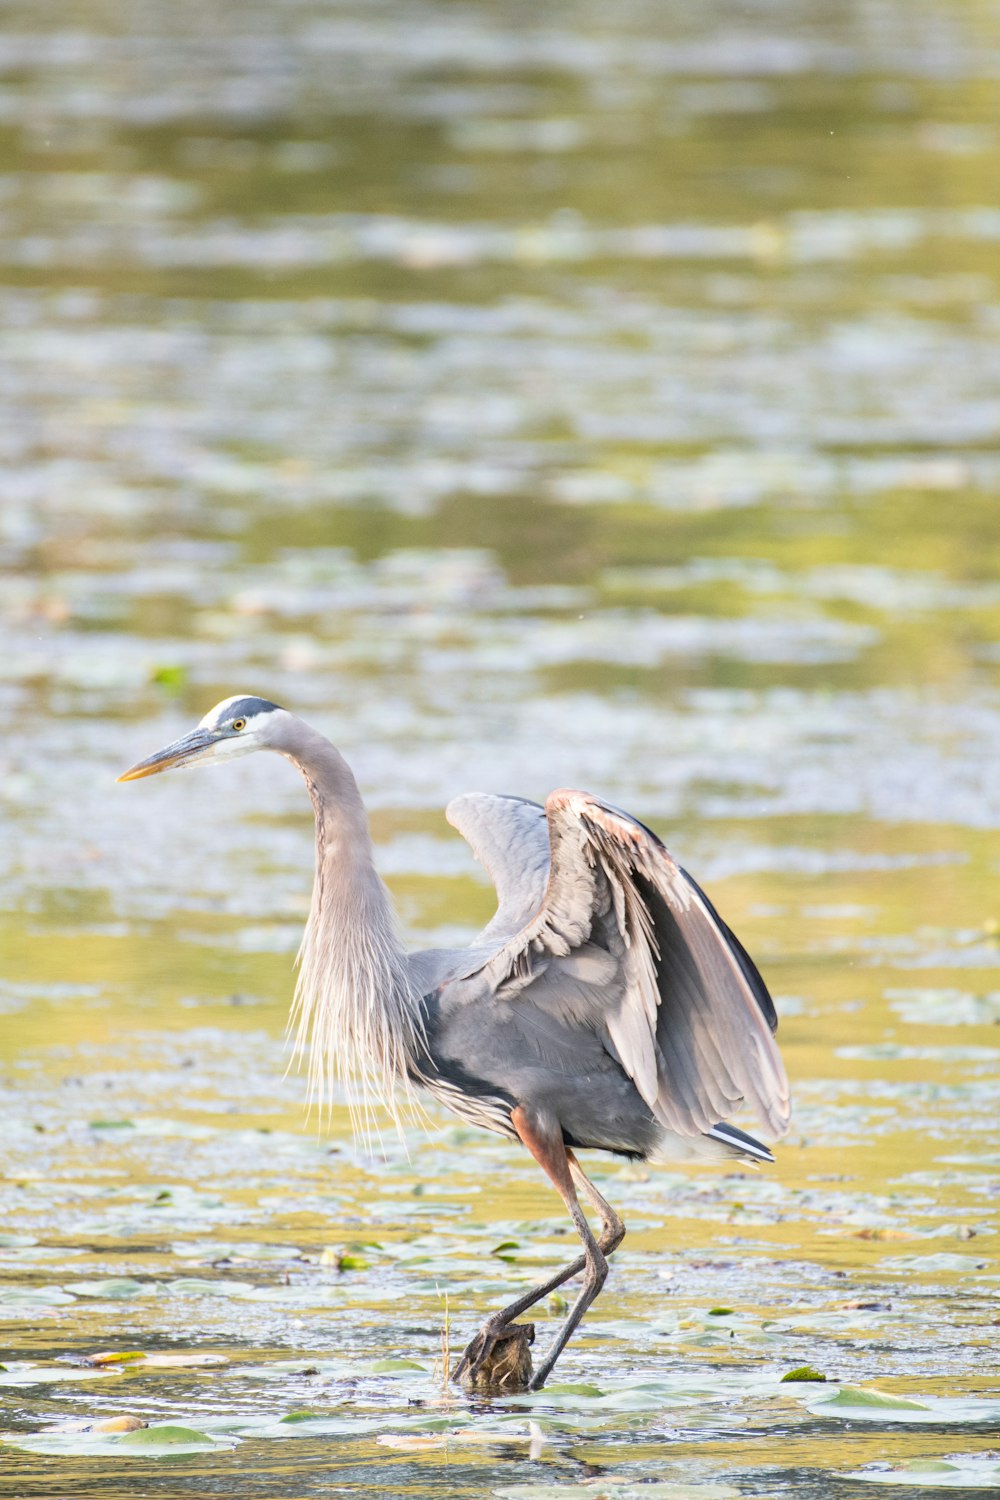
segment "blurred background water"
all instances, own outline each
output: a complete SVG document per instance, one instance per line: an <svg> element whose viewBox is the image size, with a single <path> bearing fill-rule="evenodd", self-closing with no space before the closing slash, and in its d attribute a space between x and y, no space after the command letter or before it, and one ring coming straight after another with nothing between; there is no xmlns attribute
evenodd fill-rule
<svg viewBox="0 0 1000 1500"><path fill-rule="evenodd" d="M185 1492L470 1494L591 1479L701 1483L731 1494L859 1495L875 1482L959 1482L906 1464L950 1461L965 1484L995 1485L998 1132L1000 717L1000 13L994 0L517 3L513 0L225 0L9 2L0 15L0 1089L5 1145L1 1303L9 1355L2 1426L22 1442L63 1417L136 1410L149 1420L211 1416L240 1446L176 1463L6 1449L0 1493L107 1495ZM379 855L413 944L461 939L489 914L490 894L440 810L457 791L585 785L652 822L735 923L778 993L797 1127L767 1178L601 1177L636 1229L567 1372L605 1390L502 1415L439 1406L430 1373L375 1371L380 1354L434 1363L445 1289L457 1332L564 1243L548 1189L509 1148L450 1127L383 1161L354 1153L340 1117L329 1140L303 1124L301 1079L283 1076L282 1030L313 857L308 802L291 771L262 757L222 773L117 788L113 776L234 691L263 692L326 730L352 761L372 811ZM777 1377L805 1361L837 1380L928 1398L930 1417L851 1422ZM178 1346L229 1364L118 1372L96 1384L60 1356ZM314 1412L290 1444L275 1424L297 1406ZM542 1458L529 1456L527 1415L545 1425ZM742 1319L719 1336L708 1313L722 1303ZM410 1433L415 1388L433 1425Z"/></svg>

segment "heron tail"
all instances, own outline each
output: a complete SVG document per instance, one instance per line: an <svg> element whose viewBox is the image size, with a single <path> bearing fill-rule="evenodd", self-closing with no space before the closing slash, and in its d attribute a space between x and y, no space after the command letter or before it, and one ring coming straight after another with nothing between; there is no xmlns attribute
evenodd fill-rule
<svg viewBox="0 0 1000 1500"><path fill-rule="evenodd" d="M730 1124L718 1123L705 1135L705 1139L720 1143L725 1149L727 1155L744 1156L757 1161L773 1163L774 1156L768 1147L746 1132Z"/></svg>
<svg viewBox="0 0 1000 1500"><path fill-rule="evenodd" d="M666 1129L662 1130L655 1148L650 1154L651 1160L667 1163L709 1159L722 1160L739 1160L748 1165L775 1161L768 1147L736 1126L719 1122L708 1131L693 1137L683 1136Z"/></svg>

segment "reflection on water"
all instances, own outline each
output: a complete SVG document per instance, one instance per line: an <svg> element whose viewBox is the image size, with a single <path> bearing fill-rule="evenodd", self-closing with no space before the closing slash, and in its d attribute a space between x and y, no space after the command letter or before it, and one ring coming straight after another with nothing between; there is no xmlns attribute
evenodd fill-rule
<svg viewBox="0 0 1000 1500"><path fill-rule="evenodd" d="M646 1494L857 1495L867 1483L995 1489L998 1390L992 1358L1000 1166L996 917L1000 634L996 15L979 3L724 6L333 3L108 6L79 0L70 14L11 3L0 40L0 566L0 1003L2 1420L1 1494L346 1493L484 1495ZM414 943L462 938L488 916L491 896L439 811L456 791L586 785L655 822L740 928L776 989L797 1110L794 1132L767 1175L694 1177L598 1164L596 1175L631 1227L604 1297L560 1367L567 1387L484 1411L440 1390L441 1329L460 1347L481 1312L567 1252L561 1212L528 1160L447 1120L374 1158L302 1118L302 1080L284 1074L282 1031L312 862L308 808L296 777L272 762L123 789L112 777L236 689L262 692L316 720L353 760L370 805L381 860ZM86 1424L122 1414L189 1429L188 1438L90 1432ZM781 1380L811 1365L827 1384Z"/></svg>

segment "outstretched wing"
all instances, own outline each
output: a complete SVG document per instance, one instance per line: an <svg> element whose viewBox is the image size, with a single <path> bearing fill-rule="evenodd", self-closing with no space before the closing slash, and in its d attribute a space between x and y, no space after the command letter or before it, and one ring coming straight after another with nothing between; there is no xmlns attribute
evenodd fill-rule
<svg viewBox="0 0 1000 1500"><path fill-rule="evenodd" d="M773 1000L757 967L740 940L720 915L706 894L683 867L678 866L681 875L692 888L714 922L730 948L757 1003L773 1035L778 1030L778 1019Z"/></svg>
<svg viewBox="0 0 1000 1500"><path fill-rule="evenodd" d="M545 809L537 803L517 797L491 794L469 793L453 799L446 808L446 818L465 838L493 881L498 896L498 910L486 928L475 938L473 946L506 943L530 921L541 905L549 872L549 835Z"/></svg>
<svg viewBox="0 0 1000 1500"><path fill-rule="evenodd" d="M502 944L479 972L499 1001L523 997L547 1008L574 1009L583 1023L603 1027L604 1043L629 1075L649 1107L665 1127L687 1137L709 1132L744 1100L772 1136L782 1135L789 1121L789 1088L771 1030L776 1018L765 984L749 957L700 890L647 827L598 799L578 791L562 790L551 793L543 810L548 825L549 867L546 885L527 920L504 940L502 917L509 919L527 903L501 898L501 910L487 932ZM501 842L503 861L480 827L470 841L492 872L509 882L521 841ZM523 839L534 852L538 826L525 815ZM533 851L532 876L524 887L537 882L540 863Z"/></svg>

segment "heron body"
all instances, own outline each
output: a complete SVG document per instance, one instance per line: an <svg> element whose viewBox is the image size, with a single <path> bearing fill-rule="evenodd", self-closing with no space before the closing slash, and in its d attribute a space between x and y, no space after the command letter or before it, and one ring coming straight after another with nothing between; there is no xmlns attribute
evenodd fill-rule
<svg viewBox="0 0 1000 1500"><path fill-rule="evenodd" d="M129 770L123 780L267 748L285 755L303 774L316 812L316 870L310 914L303 939L295 1001L300 1046L309 1046L311 1084L322 1100L340 1077L361 1081L363 1101L388 1104L415 1090L425 1090L465 1120L519 1141L535 1156L562 1197L581 1238L584 1253L561 1271L485 1321L454 1372L476 1371L503 1330L526 1309L582 1270L583 1289L532 1383L537 1390L605 1280L609 1255L625 1235L622 1222L580 1168L574 1152L593 1148L640 1160L695 1154L771 1161L769 1148L726 1120L743 1101L773 1138L785 1132L789 1116L789 1089L773 1037L777 1019L766 986L749 956L707 898L648 828L601 800L579 791L556 790L543 806L517 797L470 793L453 800L446 813L495 881L498 912L468 948L406 952L400 942L388 893L378 877L362 799L348 764L326 737L268 700L243 695L218 704L193 732ZM603 1227L596 1238L579 1204L578 1192L596 1209Z"/></svg>

